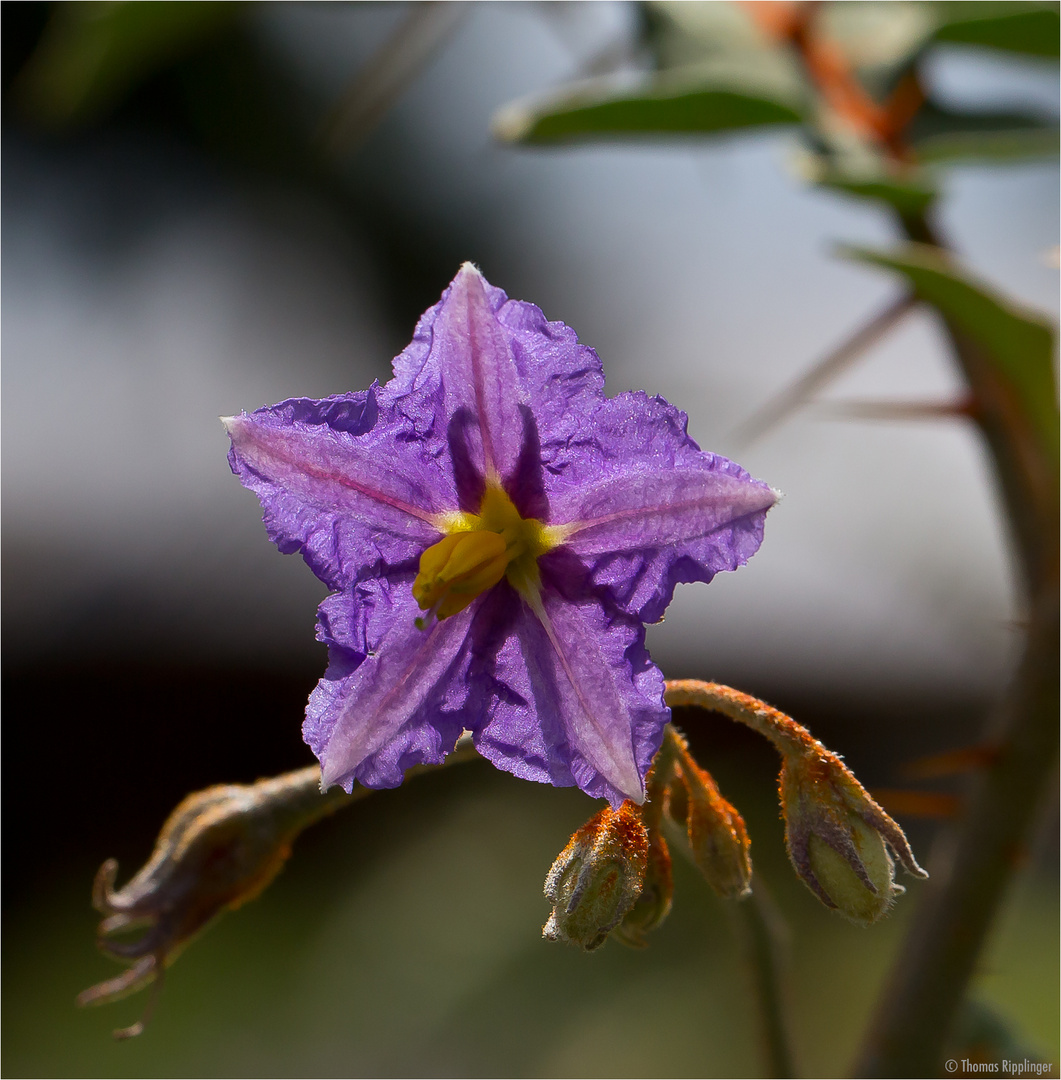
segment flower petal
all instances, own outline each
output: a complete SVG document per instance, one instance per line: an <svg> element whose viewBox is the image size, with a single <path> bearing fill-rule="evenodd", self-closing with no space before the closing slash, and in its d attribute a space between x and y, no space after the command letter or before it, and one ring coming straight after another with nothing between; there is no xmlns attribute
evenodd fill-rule
<svg viewBox="0 0 1061 1080"><path fill-rule="evenodd" d="M396 401L413 392L434 393L449 436L448 448L461 497L461 508L475 513L482 495L485 464L482 431L485 425L497 472L523 516L546 518L548 504L543 492L543 463L584 430L585 416L602 402L604 381L599 358L592 349L579 343L575 332L561 322L549 322L536 305L508 299L504 292L486 282L474 267L466 263L439 303L422 316L411 343L394 361L394 378L382 391ZM549 446L543 446L538 431L548 432Z"/></svg>
<svg viewBox="0 0 1061 1080"><path fill-rule="evenodd" d="M740 520L765 511L776 502L776 495L767 485L716 469L704 468L693 470L665 469L646 469L600 484L586 492L579 519L565 526L567 543L581 556L679 544L711 534Z"/></svg>
<svg viewBox="0 0 1061 1080"><path fill-rule="evenodd" d="M370 787L398 787L407 768L417 763L438 763L451 750L464 725L461 712L466 694L465 682L459 676L468 629L477 605L420 631L414 621L422 614L412 598L408 581L390 587L382 582L366 582L355 593L329 597L321 606L320 637L329 642L331 664L310 697L302 734L322 764L322 787L340 783L349 790L355 779Z"/></svg>
<svg viewBox="0 0 1061 1080"><path fill-rule="evenodd" d="M369 567L382 563L397 564L415 557L438 536L438 514L457 505L451 479L406 431L406 418L399 413L378 410L375 389L365 393L317 402L297 400L224 420L233 444L229 461L234 472L261 500L269 535L286 554L300 549L315 573L332 588L345 588Z"/></svg>
<svg viewBox="0 0 1061 1080"><path fill-rule="evenodd" d="M775 491L723 457L701 451L685 432L686 416L665 402L638 394L624 394L603 403L586 426L591 433L578 444L569 444L559 458L548 490L554 523L561 524L567 546L590 568L595 584L608 586L624 609L651 623L661 617L678 581L709 581L718 571L735 569L749 559L761 542L765 513L777 500Z"/></svg>
<svg viewBox="0 0 1061 1080"><path fill-rule="evenodd" d="M519 406L525 403L525 394L504 333L486 291L488 287L477 268L466 262L444 295L433 320L429 351L415 377L415 386L424 389L438 385L442 392L442 413L448 419L465 414L474 419L476 436L470 450L474 462L484 477L505 478L516 466L522 440L522 425Z"/></svg>
<svg viewBox="0 0 1061 1080"><path fill-rule="evenodd" d="M491 699L485 709L490 718L476 734L476 747L494 764L521 777L566 787L575 784L592 796L607 798L617 807L626 797L642 803L644 796L642 778L658 748L669 713L662 703L663 679L644 648L644 629L634 620L616 611L608 612L596 598L588 595L575 602L544 586L536 612L526 603L505 629L505 639L492 653L487 685ZM503 584L496 591L500 598L508 588Z"/></svg>

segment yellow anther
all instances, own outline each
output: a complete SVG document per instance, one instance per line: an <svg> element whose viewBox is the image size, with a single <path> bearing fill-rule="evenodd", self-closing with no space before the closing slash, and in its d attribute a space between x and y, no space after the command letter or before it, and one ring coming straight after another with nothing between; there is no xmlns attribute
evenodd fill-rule
<svg viewBox="0 0 1061 1080"><path fill-rule="evenodd" d="M517 552L509 553L506 539L498 532L474 531L454 534L446 537L426 550L420 559L420 571L413 585L413 595L422 610L433 610L441 620L466 608L478 595L499 582L504 575L510 560Z"/></svg>
<svg viewBox="0 0 1061 1080"><path fill-rule="evenodd" d="M562 540L552 537L552 531L536 519L522 517L509 496L500 486L488 484L477 514L459 513L439 522L439 527L449 534L422 553L412 590L419 607L442 619L464 610L473 600L506 576L514 588L526 594L537 591L539 580L536 559Z"/></svg>

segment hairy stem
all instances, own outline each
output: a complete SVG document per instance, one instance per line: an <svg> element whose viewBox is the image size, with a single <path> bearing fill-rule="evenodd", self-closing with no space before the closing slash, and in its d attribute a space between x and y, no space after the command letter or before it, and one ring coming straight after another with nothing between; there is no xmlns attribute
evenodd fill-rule
<svg viewBox="0 0 1061 1080"><path fill-rule="evenodd" d="M326 818L339 809L371 795L374 790L356 783L350 794L337 785L321 793L321 767L315 764L256 782L252 787L259 805L268 803L283 809L292 840L308 827ZM478 758L470 737L460 739L454 750L442 763L435 765L416 765L406 771L405 779Z"/></svg>
<svg viewBox="0 0 1061 1080"><path fill-rule="evenodd" d="M817 754L827 753L824 747L803 727L787 715L753 696L725 685L696 679L666 680L665 701L669 707L691 706L718 712L749 727L770 741L782 756L811 752Z"/></svg>

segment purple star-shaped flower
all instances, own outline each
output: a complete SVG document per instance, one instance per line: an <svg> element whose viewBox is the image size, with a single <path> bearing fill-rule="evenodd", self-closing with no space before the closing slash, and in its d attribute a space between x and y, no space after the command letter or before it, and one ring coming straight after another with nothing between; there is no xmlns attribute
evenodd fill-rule
<svg viewBox="0 0 1061 1080"><path fill-rule="evenodd" d="M329 668L309 699L303 735L322 763L322 785L396 787L413 763L439 763L468 728L481 755L516 776L561 786L577 785L593 797L643 802L643 783L669 715L663 701L664 679L646 652L644 623L660 619L678 582L702 581L743 564L758 548L774 491L723 457L702 452L686 433L686 416L661 399L634 392L605 398L600 360L565 324L547 322L537 306L511 301L466 263L436 306L424 315L387 385L322 400L297 399L227 419L232 470L261 499L268 533L283 553L298 551L333 592L319 607L318 637L329 646Z"/></svg>

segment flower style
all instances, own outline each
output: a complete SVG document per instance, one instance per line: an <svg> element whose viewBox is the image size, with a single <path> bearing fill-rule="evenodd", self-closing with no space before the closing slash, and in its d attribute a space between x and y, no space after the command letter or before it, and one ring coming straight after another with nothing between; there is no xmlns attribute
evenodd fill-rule
<svg viewBox="0 0 1061 1080"><path fill-rule="evenodd" d="M660 619L678 582L702 581L743 564L757 550L774 492L732 462L701 450L686 434L686 416L665 401L636 392L605 398L600 360L569 328L488 284L475 267L466 263L436 306L422 317L410 345L394 360L394 378L386 385L321 400L297 399L226 419L232 470L261 500L267 532L283 553L298 552L334 593L320 605L317 637L329 646L329 668L309 699L303 736L321 761L322 785L396 787L414 763L440 763L465 728L485 758L522 778L579 788L618 807L625 800L644 801L644 780L668 719L663 679L645 649L644 623Z"/></svg>

